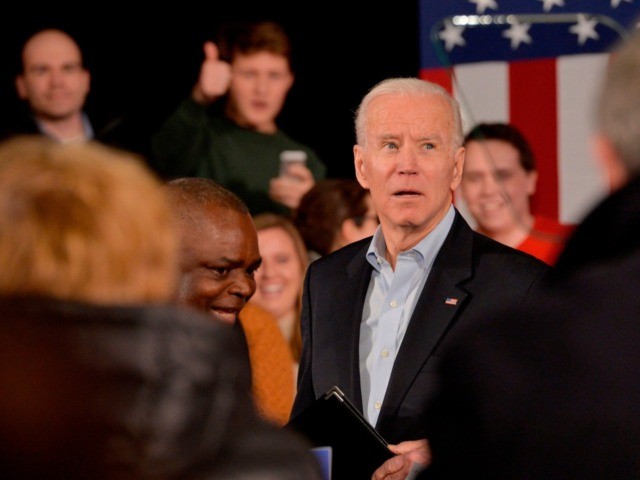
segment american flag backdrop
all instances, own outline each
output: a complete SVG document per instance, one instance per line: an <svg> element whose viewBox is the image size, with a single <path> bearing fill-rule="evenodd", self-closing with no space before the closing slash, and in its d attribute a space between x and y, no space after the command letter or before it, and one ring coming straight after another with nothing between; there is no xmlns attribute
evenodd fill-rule
<svg viewBox="0 0 640 480"><path fill-rule="evenodd" d="M640 0L420 0L420 77L440 83L455 95L461 104L465 133L475 122L490 121L510 122L520 129L531 143L536 157L539 175L537 191L532 200L532 211L569 223L575 223L609 190L591 151L590 140L595 99L607 61L609 48L635 28L640 12ZM464 215L469 217L459 197L456 201Z"/></svg>

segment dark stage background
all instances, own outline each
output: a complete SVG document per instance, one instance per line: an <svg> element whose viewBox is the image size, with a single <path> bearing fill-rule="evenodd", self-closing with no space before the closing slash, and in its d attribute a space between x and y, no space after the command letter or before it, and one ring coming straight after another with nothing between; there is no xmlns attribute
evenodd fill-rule
<svg viewBox="0 0 640 480"><path fill-rule="evenodd" d="M3 65L0 82L1 122L9 122L19 105L13 84L21 44L28 34L42 27L64 28L77 38L85 53L85 61L92 74L92 89L88 101L89 112L105 119L122 114L137 120L145 131L152 132L189 92L196 80L202 58L202 43L212 37L220 22L241 19L266 19L279 21L292 37L296 81L279 120L280 126L292 136L314 147L328 167L329 177L352 177L353 113L363 95L378 81L391 76L417 76L419 68L418 17L418 2L402 0L387 4L384 9L375 8L375 2L301 2L290 9L276 2L211 2L197 7L174 1L171 8L163 9L135 6L149 9L145 14L128 11L133 5L105 4L88 4L81 10L42 9L18 7L19 13L5 18L4 27L0 31L0 56ZM356 13L344 13L344 7Z"/></svg>

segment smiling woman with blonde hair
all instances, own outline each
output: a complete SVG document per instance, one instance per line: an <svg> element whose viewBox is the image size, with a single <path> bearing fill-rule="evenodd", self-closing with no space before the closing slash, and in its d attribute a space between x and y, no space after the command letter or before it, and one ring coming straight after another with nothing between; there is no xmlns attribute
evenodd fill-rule
<svg viewBox="0 0 640 480"><path fill-rule="evenodd" d="M302 344L299 320L301 308L301 300L304 276L309 263L306 247L298 230L289 218L276 214L267 212L253 216L257 232L260 252L262 259L262 265L256 272L257 291L250 301L271 313L276 319L285 338L289 343L296 365L299 362Z"/></svg>

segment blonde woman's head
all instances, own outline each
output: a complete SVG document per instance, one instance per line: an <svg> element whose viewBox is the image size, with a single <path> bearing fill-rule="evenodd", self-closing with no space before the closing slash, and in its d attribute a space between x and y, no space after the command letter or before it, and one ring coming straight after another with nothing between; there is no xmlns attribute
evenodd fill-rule
<svg viewBox="0 0 640 480"><path fill-rule="evenodd" d="M160 181L133 155L95 143L71 144L63 145L40 136L12 138L0 145L0 265L0 295L39 295L101 304L114 303L163 302L169 299L175 288L177 272L177 244L174 226Z"/></svg>

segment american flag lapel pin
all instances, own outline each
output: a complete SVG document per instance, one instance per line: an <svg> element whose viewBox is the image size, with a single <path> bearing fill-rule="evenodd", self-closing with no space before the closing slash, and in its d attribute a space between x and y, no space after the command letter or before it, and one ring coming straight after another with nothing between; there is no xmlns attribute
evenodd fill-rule
<svg viewBox="0 0 640 480"><path fill-rule="evenodd" d="M445 300L445 304L454 306L457 305L459 299L451 297L447 297Z"/></svg>

